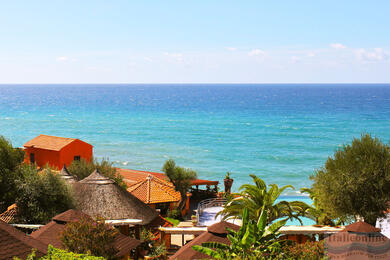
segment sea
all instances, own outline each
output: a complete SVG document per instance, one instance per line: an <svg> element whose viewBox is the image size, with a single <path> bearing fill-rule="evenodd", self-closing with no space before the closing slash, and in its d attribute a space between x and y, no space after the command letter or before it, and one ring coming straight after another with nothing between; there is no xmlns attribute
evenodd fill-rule
<svg viewBox="0 0 390 260"><path fill-rule="evenodd" d="M264 179L268 184L293 185L295 189L288 189L284 195L291 199L301 195L300 188L311 186L310 176L323 166L328 158L338 149L365 133L369 133L387 143L390 139L390 84L115 84L33 85L0 85L0 134L10 140L14 146L22 147L24 143L40 134L78 138L94 145L94 155L99 158L107 158L119 167L147 171L160 171L165 161L171 158L179 165L195 170L201 179L218 180L222 185L225 174L229 171L234 181L232 190L237 191L242 184L251 183L250 173Z"/></svg>

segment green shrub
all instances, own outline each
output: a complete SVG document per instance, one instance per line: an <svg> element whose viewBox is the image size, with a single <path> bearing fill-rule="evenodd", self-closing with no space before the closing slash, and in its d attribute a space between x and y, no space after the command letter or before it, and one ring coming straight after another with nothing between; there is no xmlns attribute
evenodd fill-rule
<svg viewBox="0 0 390 260"><path fill-rule="evenodd" d="M109 259L113 259L118 250L114 247L115 238L119 232L110 226L105 224L103 219L99 218L95 220L88 218L83 218L76 222L68 223L65 228L61 234L60 238L62 242L66 249L72 252L86 254L90 254L96 256L101 256L105 257Z"/></svg>
<svg viewBox="0 0 390 260"><path fill-rule="evenodd" d="M89 162L82 158L79 160L74 160L68 168L69 172L78 179L81 180L90 175L93 171L97 169L101 174L113 180L121 187L125 189L127 188L122 176L117 172L117 168L113 166L113 163L108 160L104 158L99 162L95 157Z"/></svg>
<svg viewBox="0 0 390 260"><path fill-rule="evenodd" d="M20 149L13 147L11 143L2 136L0 136L0 199L0 213L7 209L8 206L14 203L17 195L16 188L16 181L22 177L18 174L17 167L23 162L24 156L24 151Z"/></svg>
<svg viewBox="0 0 390 260"><path fill-rule="evenodd" d="M26 258L26 260L76 260L80 259L87 260L106 260L104 259L106 258L102 257L93 256L85 254L78 254L55 248L51 245L49 245L47 255L40 258L37 258L34 249ZM20 260L20 258L14 257L14 260Z"/></svg>
<svg viewBox="0 0 390 260"><path fill-rule="evenodd" d="M307 242L302 244L298 244L294 242L287 246L287 245L283 247L281 255L278 257L281 259L304 259L311 260L324 259L326 258L324 241L317 241L313 242Z"/></svg>
<svg viewBox="0 0 390 260"><path fill-rule="evenodd" d="M360 139L354 138L351 144L345 145L336 151L333 157L329 157L324 166L317 171L312 177L313 183L312 190L317 197L318 201L325 212L332 218L346 217L355 218L355 216L359 216L363 217L365 222L375 226L376 219L385 215L390 199L390 146L382 143L378 138L374 138L365 133Z"/></svg>
<svg viewBox="0 0 390 260"><path fill-rule="evenodd" d="M168 210L167 217L173 219L181 220L183 219L180 210L176 209L172 209L174 210Z"/></svg>
<svg viewBox="0 0 390 260"><path fill-rule="evenodd" d="M74 207L75 203L73 197L71 188L65 182L61 177L53 173L50 169L46 169L39 173L33 165L23 165L19 170L24 177L22 180L17 180L17 197L16 202L18 210L15 220L20 223L37 224L44 224L50 221L50 219L56 215Z"/></svg>

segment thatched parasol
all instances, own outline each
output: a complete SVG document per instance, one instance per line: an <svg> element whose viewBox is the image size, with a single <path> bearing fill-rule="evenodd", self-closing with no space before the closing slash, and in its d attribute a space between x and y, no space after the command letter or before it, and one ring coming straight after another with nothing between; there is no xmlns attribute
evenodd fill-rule
<svg viewBox="0 0 390 260"><path fill-rule="evenodd" d="M65 165L64 165L59 174L61 178L65 180L65 181L69 183L73 183L77 181L71 173L70 175L70 173L67 169Z"/></svg>
<svg viewBox="0 0 390 260"><path fill-rule="evenodd" d="M153 209L125 190L120 187L112 180L104 176L96 170L93 173L84 179L78 182L73 184L75 197L78 204L78 208L85 213L94 217L99 216L107 220L134 219L138 219L142 220L141 226L149 223L158 216L158 213Z"/></svg>
<svg viewBox="0 0 390 260"><path fill-rule="evenodd" d="M206 242L217 242L225 244L231 244L227 236L228 233L227 228L237 231L240 227L237 225L227 222L223 221L208 227L207 232L203 233L179 249L174 255L170 257L170 260L174 260L200 259L205 259L212 258L209 256L199 252L192 249L192 246L197 245L201 245Z"/></svg>

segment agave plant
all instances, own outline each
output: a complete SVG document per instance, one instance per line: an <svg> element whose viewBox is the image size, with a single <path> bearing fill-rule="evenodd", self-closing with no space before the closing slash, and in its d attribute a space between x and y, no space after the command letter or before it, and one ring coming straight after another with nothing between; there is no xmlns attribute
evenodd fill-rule
<svg viewBox="0 0 390 260"><path fill-rule="evenodd" d="M227 236L230 242L230 245L214 242L203 243L201 246L197 245L191 247L195 250L217 259L262 259L275 254L280 251L282 241L278 240L280 228L285 225L287 220L281 220L267 226L268 213L264 206L261 209L259 217L258 217L257 221L250 219L249 209L243 209L242 220L243 220L242 225L238 231L234 231L228 228L229 233Z"/></svg>
<svg viewBox="0 0 390 260"><path fill-rule="evenodd" d="M249 175L252 177L254 184L245 184L240 187L240 192L237 197L232 197L225 206L223 210L217 214L224 216L223 217L224 220L234 218L241 218L243 213L243 209L248 209L249 218L254 220L258 219L263 209L267 212L267 218L266 220L267 224L271 223L275 220L282 218L291 219L297 219L302 224L300 217L305 215L310 206L303 202L299 201L288 202L286 201L277 201L282 192L289 188L294 189L292 185L287 185L280 188L276 184L272 184L267 187L266 183L261 179L254 175Z"/></svg>

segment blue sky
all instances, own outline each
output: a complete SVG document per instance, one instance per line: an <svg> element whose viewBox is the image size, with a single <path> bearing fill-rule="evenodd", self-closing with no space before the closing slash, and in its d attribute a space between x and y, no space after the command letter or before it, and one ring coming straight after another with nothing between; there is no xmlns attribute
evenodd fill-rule
<svg viewBox="0 0 390 260"><path fill-rule="evenodd" d="M69 1L2 1L0 11L0 83L302 83L341 83L390 82L390 1L229 1L203 0L191 1L119 1Z"/></svg>

